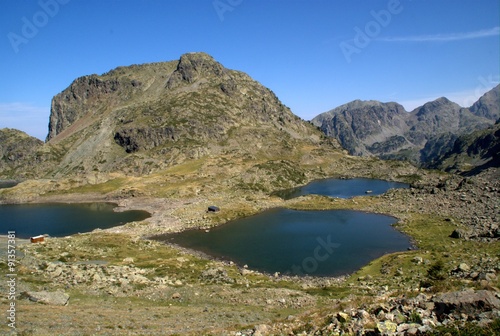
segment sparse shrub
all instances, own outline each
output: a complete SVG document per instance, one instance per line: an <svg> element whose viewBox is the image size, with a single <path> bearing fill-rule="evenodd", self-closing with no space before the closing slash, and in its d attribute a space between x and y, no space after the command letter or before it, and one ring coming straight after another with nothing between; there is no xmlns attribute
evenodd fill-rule
<svg viewBox="0 0 500 336"><path fill-rule="evenodd" d="M441 287L442 282L448 278L448 276L443 260L439 259L431 265L427 271L427 275L425 279L421 281L421 286L426 288L433 287Z"/></svg>
<svg viewBox="0 0 500 336"><path fill-rule="evenodd" d="M443 261L439 259L435 263L431 265L427 272L427 277L431 280L437 281L441 280L445 280L447 277L447 273L445 269Z"/></svg>
<svg viewBox="0 0 500 336"><path fill-rule="evenodd" d="M412 312L407 319L408 323L413 323L422 324L422 320L420 314L417 312L416 311L412 311Z"/></svg>

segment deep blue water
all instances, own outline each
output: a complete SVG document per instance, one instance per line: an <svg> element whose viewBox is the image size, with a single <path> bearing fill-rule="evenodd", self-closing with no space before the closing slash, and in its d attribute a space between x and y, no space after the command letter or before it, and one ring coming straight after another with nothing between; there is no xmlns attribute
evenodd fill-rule
<svg viewBox="0 0 500 336"><path fill-rule="evenodd" d="M278 272L291 275L337 276L353 272L375 259L387 253L407 250L411 245L409 238L396 230L390 225L396 222L395 218L383 215L347 210L309 211L300 211L280 208L271 210L249 217L237 220L212 229L208 232L201 230L192 230L156 237L156 239L203 252L217 258L234 261L241 266L247 264L250 268L269 273Z"/></svg>
<svg viewBox="0 0 500 336"><path fill-rule="evenodd" d="M0 189L13 187L14 186L18 184L18 182L10 180L6 181L7 180L0 180Z"/></svg>
<svg viewBox="0 0 500 336"><path fill-rule="evenodd" d="M42 234L48 234L54 237L60 237L78 233L89 232L97 228L104 229L124 224L128 222L143 220L151 216L148 212L135 210L120 212L114 212L113 210L116 205L108 203L64 204L58 203L52 204L30 204L8 205L0 205L0 234L5 235L9 231L15 231L18 238L27 238Z"/></svg>
<svg viewBox="0 0 500 336"><path fill-rule="evenodd" d="M342 198L349 198L362 195L380 195L392 188L409 188L408 184L375 179L360 178L348 179L331 179L316 180L304 186L281 191L274 194L284 199L290 199L304 195L313 194Z"/></svg>

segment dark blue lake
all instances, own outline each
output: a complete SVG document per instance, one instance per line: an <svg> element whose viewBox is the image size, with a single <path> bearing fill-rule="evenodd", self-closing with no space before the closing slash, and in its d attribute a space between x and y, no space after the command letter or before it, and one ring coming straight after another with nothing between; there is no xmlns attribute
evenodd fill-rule
<svg viewBox="0 0 500 336"><path fill-rule="evenodd" d="M396 222L395 218L383 215L349 210L301 211L277 208L249 217L237 220L212 229L208 233L203 230L192 230L155 237L155 239L200 251L217 258L233 261L241 266L246 264L252 269L270 273L278 272L291 275L337 276L354 272L374 259L388 253L407 250L411 245L409 238L390 226Z"/></svg>
<svg viewBox="0 0 500 336"><path fill-rule="evenodd" d="M0 189L7 188L9 188L17 185L18 183L17 181L11 180L0 180Z"/></svg>
<svg viewBox="0 0 500 336"><path fill-rule="evenodd" d="M0 205L0 235L6 235L8 231L15 231L18 238L27 238L42 234L48 234L54 237L60 237L78 233L89 232L97 228L104 229L124 224L128 222L143 220L151 216L148 212L135 210L120 212L112 211L117 205L109 203L94 203L72 204L52 203L54 204L32 204Z"/></svg>
<svg viewBox="0 0 500 336"><path fill-rule="evenodd" d="M362 178L344 179L336 179L332 178L330 179L316 180L304 186L280 191L273 194L286 200L305 195L314 194L342 198L349 198L362 195L379 195L384 193L393 188L407 188L410 186L404 183L373 179Z"/></svg>

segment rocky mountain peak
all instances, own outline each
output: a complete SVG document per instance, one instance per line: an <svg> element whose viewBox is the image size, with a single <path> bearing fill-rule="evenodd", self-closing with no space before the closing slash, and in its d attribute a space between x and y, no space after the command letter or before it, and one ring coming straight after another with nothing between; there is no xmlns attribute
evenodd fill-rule
<svg viewBox="0 0 500 336"><path fill-rule="evenodd" d="M418 116L419 116L431 113L432 114L448 112L447 113L453 112L457 112L461 107L457 104L451 101L445 97L442 97L426 103L422 106L417 108L413 111Z"/></svg>
<svg viewBox="0 0 500 336"><path fill-rule="evenodd" d="M500 116L500 85L497 85L496 87L489 91L484 94L477 102L472 105L469 109L474 115L492 120L497 120Z"/></svg>
<svg viewBox="0 0 500 336"><path fill-rule="evenodd" d="M224 67L209 55L202 52L195 53L187 53L182 55L179 60L175 71L171 75L167 82L167 88L172 89L176 88L184 83L191 84L203 78L220 77L226 72Z"/></svg>

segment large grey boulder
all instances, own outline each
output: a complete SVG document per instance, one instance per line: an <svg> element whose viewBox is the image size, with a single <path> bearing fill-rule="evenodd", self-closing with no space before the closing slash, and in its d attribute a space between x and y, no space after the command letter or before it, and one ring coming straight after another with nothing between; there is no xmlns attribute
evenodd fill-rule
<svg viewBox="0 0 500 336"><path fill-rule="evenodd" d="M500 300L498 299L493 291L481 290L477 291L463 291L444 293L433 298L433 302L435 303L435 311L437 316L441 316L452 313L464 313L470 315L476 314L482 312L491 311L496 309L500 309Z"/></svg>
<svg viewBox="0 0 500 336"><path fill-rule="evenodd" d="M39 292L25 292L23 295L31 301L44 304L51 305L57 305L64 306L68 304L69 300L69 295L63 292L58 291L52 292L43 291Z"/></svg>

